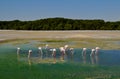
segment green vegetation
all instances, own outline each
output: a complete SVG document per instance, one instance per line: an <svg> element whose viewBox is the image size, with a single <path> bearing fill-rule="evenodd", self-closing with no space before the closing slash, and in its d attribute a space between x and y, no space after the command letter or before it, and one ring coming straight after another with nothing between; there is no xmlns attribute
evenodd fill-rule
<svg viewBox="0 0 120 79"><path fill-rule="evenodd" d="M69 41L61 40L45 40L45 42L55 42L53 43L62 42L67 42Z"/></svg>
<svg viewBox="0 0 120 79"><path fill-rule="evenodd" d="M35 45L37 47L41 46L42 47L43 47L47 44L49 44L50 47L58 48L67 44L68 45L71 47L76 48L85 48L83 47L90 48L94 48L98 46L102 49L117 49L119 50L120 48L119 43L118 43L120 39L96 39L92 38L94 39L90 38L85 39L87 38L72 38L60 39L52 38L54 39L50 38L51 39L43 38L39 38L37 39L14 39L1 41L0 44L9 43L10 43L15 46L19 44L26 44L31 43L33 42L31 41L36 42Z"/></svg>
<svg viewBox="0 0 120 79"><path fill-rule="evenodd" d="M120 21L114 22L106 22L103 20L84 20L74 19L58 18L46 18L48 19L43 19L32 21L21 21L17 20L11 21L0 21L0 29L4 29L8 30L6 29L19 30L120 30Z"/></svg>
<svg viewBox="0 0 120 79"><path fill-rule="evenodd" d="M12 53L13 54L7 54L6 57L2 58L0 56L0 78L3 79L119 79L120 77L120 67L118 66L104 66L90 65L86 64L72 63L58 63L54 64L50 63L36 64L29 65L29 64L22 61L17 61L15 55L16 57L16 55Z"/></svg>
<svg viewBox="0 0 120 79"><path fill-rule="evenodd" d="M9 43L10 42L16 45L17 44L23 43L21 44L26 43L28 43L28 40L24 39L8 39L10 40L6 40L0 41L0 44ZM21 40L22 40L22 41L21 42Z"/></svg>

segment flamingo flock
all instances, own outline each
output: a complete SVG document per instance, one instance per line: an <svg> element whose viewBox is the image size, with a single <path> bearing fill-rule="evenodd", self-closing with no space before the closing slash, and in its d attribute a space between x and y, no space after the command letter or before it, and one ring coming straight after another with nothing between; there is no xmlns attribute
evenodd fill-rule
<svg viewBox="0 0 120 79"><path fill-rule="evenodd" d="M47 57L51 56L53 58L53 62L56 63L56 57L57 51L61 52L60 53L60 60L63 61L65 60L65 57L70 57L71 60L73 60L75 51L74 52L74 48L69 48L69 46L67 45L64 46L59 48L58 50L56 48L51 48L47 45L44 46L46 47L41 48L43 47L38 47L38 55L40 58L41 59L47 58ZM90 56L91 64L96 64L94 63L98 64L99 60L99 49L101 48L97 47L95 49L91 49L91 52L89 56ZM86 63L87 55L87 48L83 48L81 53L82 55L83 63ZM19 60L20 56L20 52L21 48L19 46L17 49L17 57ZM29 60L32 56L32 52L33 54L32 50L29 50L28 53L28 58ZM45 51L42 50L45 49ZM46 56L43 56L44 55Z"/></svg>

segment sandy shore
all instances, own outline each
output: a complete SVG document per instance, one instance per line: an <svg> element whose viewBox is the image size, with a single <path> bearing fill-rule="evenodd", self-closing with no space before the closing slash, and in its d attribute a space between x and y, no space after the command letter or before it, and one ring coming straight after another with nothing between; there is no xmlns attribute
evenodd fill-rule
<svg viewBox="0 0 120 79"><path fill-rule="evenodd" d="M90 30L84 31L23 31L9 30L0 30L0 41L2 40L17 39L21 39L28 38L26 39L39 38L89 38L104 39L120 39L120 31L88 31Z"/></svg>
<svg viewBox="0 0 120 79"><path fill-rule="evenodd" d="M103 49L116 49L120 50L120 31L88 31L90 30L82 31L24 31L8 30L0 30L0 44L8 42L12 42L14 45L19 44L29 43L31 39L32 40L39 41L39 42L43 42L43 44L36 44L36 46L43 46L46 44L44 43L49 43L50 46L54 47L58 47L62 46L66 44L70 45L71 47L78 48L85 48L83 47L92 48L99 47Z"/></svg>

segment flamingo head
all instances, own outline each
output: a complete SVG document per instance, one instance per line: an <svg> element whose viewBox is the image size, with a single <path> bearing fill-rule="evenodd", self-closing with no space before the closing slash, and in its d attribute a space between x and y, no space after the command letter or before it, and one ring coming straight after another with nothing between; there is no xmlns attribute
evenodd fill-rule
<svg viewBox="0 0 120 79"><path fill-rule="evenodd" d="M94 50L96 49L92 49L92 52L96 51Z"/></svg>
<svg viewBox="0 0 120 79"><path fill-rule="evenodd" d="M17 49L20 50L19 46Z"/></svg>
<svg viewBox="0 0 120 79"><path fill-rule="evenodd" d="M87 48L83 48L83 51L86 51Z"/></svg>
<svg viewBox="0 0 120 79"><path fill-rule="evenodd" d="M57 49L53 49L53 52L57 51L55 50Z"/></svg>
<svg viewBox="0 0 120 79"><path fill-rule="evenodd" d="M39 47L37 48L40 50L43 48Z"/></svg>

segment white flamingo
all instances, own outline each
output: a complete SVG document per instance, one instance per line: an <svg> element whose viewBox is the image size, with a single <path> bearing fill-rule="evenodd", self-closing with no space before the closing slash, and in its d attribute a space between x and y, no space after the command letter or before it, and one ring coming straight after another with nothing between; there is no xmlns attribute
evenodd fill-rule
<svg viewBox="0 0 120 79"><path fill-rule="evenodd" d="M66 55L67 58L69 54L69 46L67 45L65 45L64 48Z"/></svg>
<svg viewBox="0 0 120 79"><path fill-rule="evenodd" d="M86 52L87 48L83 48L82 52L83 62L84 63L86 63Z"/></svg>
<svg viewBox="0 0 120 79"><path fill-rule="evenodd" d="M49 47L47 43L45 47L46 53L46 57L48 57Z"/></svg>
<svg viewBox="0 0 120 79"><path fill-rule="evenodd" d="M29 50L28 55L28 60L31 56L32 52L32 50Z"/></svg>
<svg viewBox="0 0 120 79"><path fill-rule="evenodd" d="M82 56L86 56L86 52L87 48L83 48L82 55Z"/></svg>
<svg viewBox="0 0 120 79"><path fill-rule="evenodd" d="M97 49L95 51L95 55L98 56L98 53L100 48L98 47L94 48Z"/></svg>
<svg viewBox="0 0 120 79"><path fill-rule="evenodd" d="M56 63L56 49L53 49L52 55L54 59L54 63Z"/></svg>
<svg viewBox="0 0 120 79"><path fill-rule="evenodd" d="M38 47L40 56L42 60L43 55L42 48L40 47Z"/></svg>
<svg viewBox="0 0 120 79"><path fill-rule="evenodd" d="M94 64L94 59L95 53L95 49L91 49L91 53L90 56L92 64Z"/></svg>
<svg viewBox="0 0 120 79"><path fill-rule="evenodd" d="M62 60L64 60L64 57L66 53L65 54L65 50L64 47L60 47L60 49Z"/></svg>
<svg viewBox="0 0 120 79"><path fill-rule="evenodd" d="M32 52L32 50L29 50L28 53L28 63L31 67L31 59L30 59Z"/></svg>
<svg viewBox="0 0 120 79"><path fill-rule="evenodd" d="M17 58L19 61L20 55L20 48L18 46L17 51Z"/></svg>
<svg viewBox="0 0 120 79"><path fill-rule="evenodd" d="M74 49L72 48L70 48L70 52L71 60L73 59L74 51Z"/></svg>
<svg viewBox="0 0 120 79"><path fill-rule="evenodd" d="M100 48L98 47L94 48L96 49L95 52L95 56L96 64L98 64L99 60L99 56L98 58Z"/></svg>
<svg viewBox="0 0 120 79"><path fill-rule="evenodd" d="M18 46L17 50L17 54L18 56L20 52L20 48Z"/></svg>

